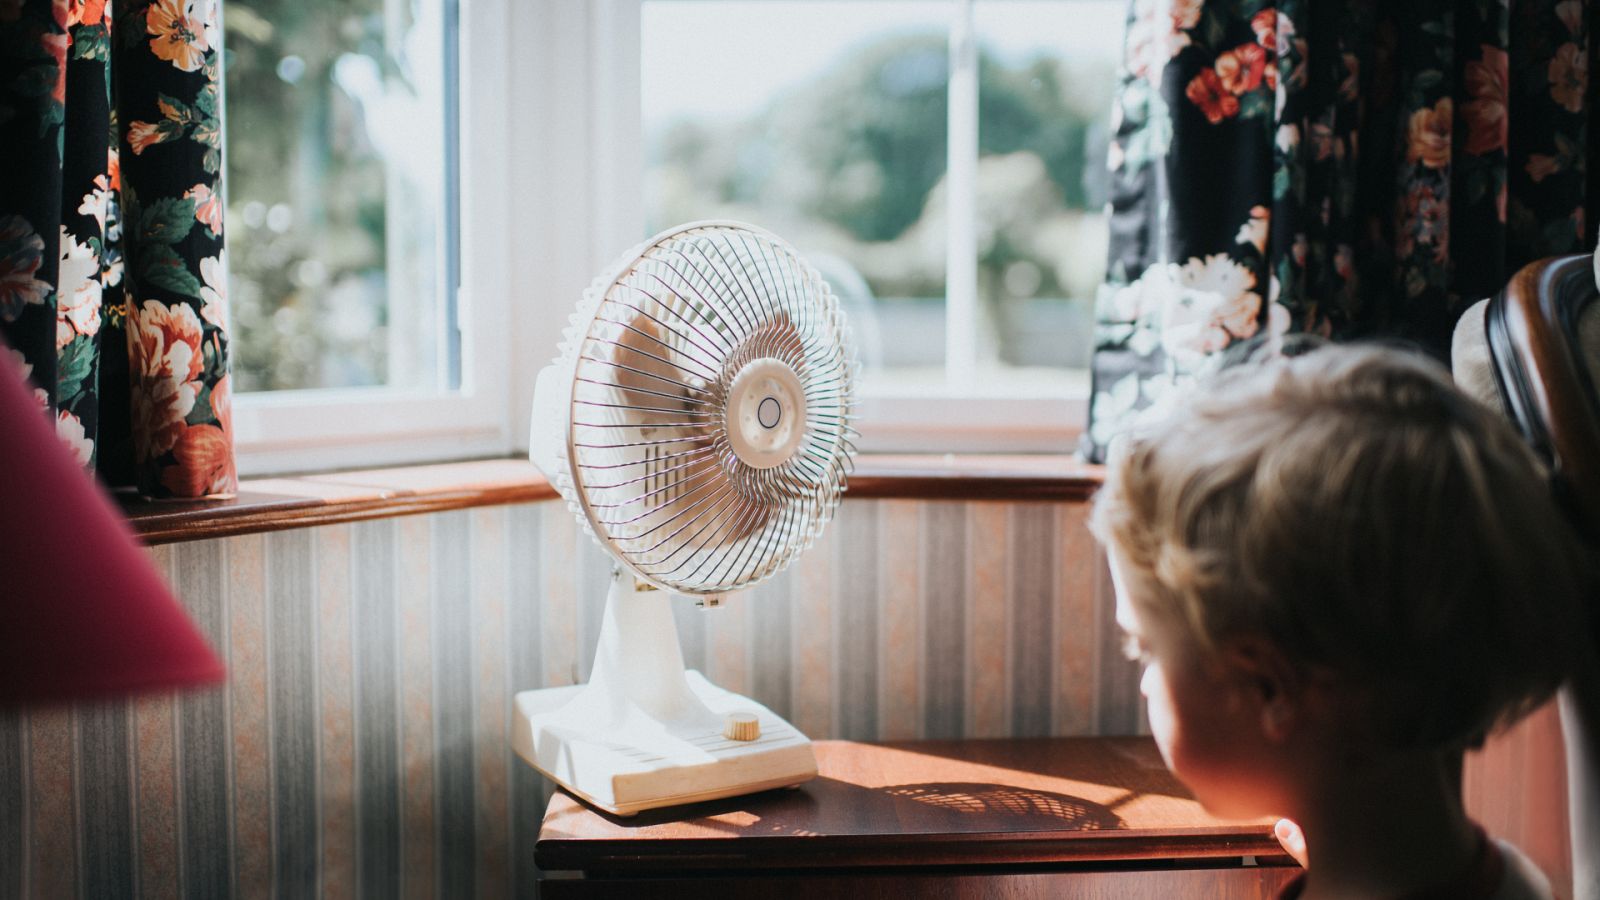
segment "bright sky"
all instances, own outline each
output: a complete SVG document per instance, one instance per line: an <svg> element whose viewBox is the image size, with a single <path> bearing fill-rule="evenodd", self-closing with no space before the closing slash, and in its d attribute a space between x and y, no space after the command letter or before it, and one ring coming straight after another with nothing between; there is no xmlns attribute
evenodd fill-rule
<svg viewBox="0 0 1600 900"><path fill-rule="evenodd" d="M803 82L835 61L842 53L870 39L901 33L946 32L958 6L951 0L646 0L642 7L642 103L647 131L665 120L687 114L695 117L742 116L753 111L783 88ZM976 0L975 19L980 40L1004 57L1023 58L1043 54L1116 61L1123 33L1126 0Z"/></svg>

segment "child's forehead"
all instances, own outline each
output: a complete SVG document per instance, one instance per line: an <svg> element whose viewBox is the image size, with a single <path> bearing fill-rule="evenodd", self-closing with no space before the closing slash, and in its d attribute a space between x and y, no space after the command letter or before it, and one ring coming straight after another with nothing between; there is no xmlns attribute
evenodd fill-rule
<svg viewBox="0 0 1600 900"><path fill-rule="evenodd" d="M1115 619L1116 623L1122 631L1132 634L1141 634L1142 632L1139 621L1131 605L1119 592L1116 602L1116 610Z"/></svg>
<svg viewBox="0 0 1600 900"><path fill-rule="evenodd" d="M1129 594L1125 566L1120 553L1114 546L1107 548L1108 561L1114 589L1115 603L1115 621L1125 632L1140 633L1140 621L1136 610Z"/></svg>

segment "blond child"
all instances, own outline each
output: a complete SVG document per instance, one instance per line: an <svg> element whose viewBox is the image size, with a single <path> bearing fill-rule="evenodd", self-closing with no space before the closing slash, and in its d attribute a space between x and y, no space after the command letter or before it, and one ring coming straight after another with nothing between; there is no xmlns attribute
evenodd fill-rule
<svg viewBox="0 0 1600 900"><path fill-rule="evenodd" d="M1117 618L1145 669L1141 680L1153 732L1167 763L1210 811L1228 817L1284 816L1280 836L1301 840L1307 869L1281 895L1294 898L1531 898L1551 896L1545 879L1513 846L1490 839L1465 815L1453 777L1455 755L1537 704L1560 683L1579 616L1576 598L1590 578L1584 557L1553 502L1534 458L1506 422L1457 391L1437 364L1397 349L1326 346L1301 356L1249 364L1223 372L1162 420L1117 447L1091 523L1109 553L1117 595Z"/></svg>

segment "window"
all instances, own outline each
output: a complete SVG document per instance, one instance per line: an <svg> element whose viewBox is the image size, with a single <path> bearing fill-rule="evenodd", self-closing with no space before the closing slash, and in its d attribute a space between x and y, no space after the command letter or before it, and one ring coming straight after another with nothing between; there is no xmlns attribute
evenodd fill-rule
<svg viewBox="0 0 1600 900"><path fill-rule="evenodd" d="M504 65L502 11L495 2L471 2L465 19L454 0L361 0L333 5L301 0L229 0L225 8L224 125L232 360L241 469L247 474L506 452L511 446L505 400L503 339L473 326L493 316L498 292L483 289L503 276L496 265L470 266L488 256L471 242L500 220L487 186L505 177L482 150L496 141L490 105L506 99L492 84ZM467 126L476 128L476 157L460 138ZM460 64L475 49L472 66Z"/></svg>
<svg viewBox="0 0 1600 900"><path fill-rule="evenodd" d="M644 144L642 229L646 234L691 219L732 218L754 221L786 237L822 270L847 306L865 364L864 445L880 449L1062 449L1082 422L1095 295L1106 257L1105 150L1124 4L1118 0L806 0L643 0L640 10L640 126Z"/></svg>
<svg viewBox="0 0 1600 900"><path fill-rule="evenodd" d="M1072 445L1085 417L1092 295L1104 259L1103 156L1122 0L589 0L579 3L502 0L359 0L335 8L304 0L229 0L227 11L227 183L240 398L234 416L245 474L505 454L525 447L535 375L553 357L569 312L590 280L618 254L661 225L715 215L738 215L784 235L822 267L851 310L866 361L861 447L870 450L1059 450Z"/></svg>

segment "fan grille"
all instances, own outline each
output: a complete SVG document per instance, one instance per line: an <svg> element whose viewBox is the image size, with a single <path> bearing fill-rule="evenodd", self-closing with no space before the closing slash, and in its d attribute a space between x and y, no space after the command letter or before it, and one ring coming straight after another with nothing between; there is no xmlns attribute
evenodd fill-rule
<svg viewBox="0 0 1600 900"><path fill-rule="evenodd" d="M568 450L577 503L597 537L634 572L659 585L685 593L717 593L747 587L779 572L820 533L836 508L853 460L852 395L856 364L848 329L836 298L818 273L781 240L759 229L729 224L702 224L667 233L629 255L614 275L591 287L592 316L568 349L574 369ZM726 409L734 380L755 363L771 371L773 360L792 371L802 390L803 434L781 463L759 467L747 463L730 439Z"/></svg>

